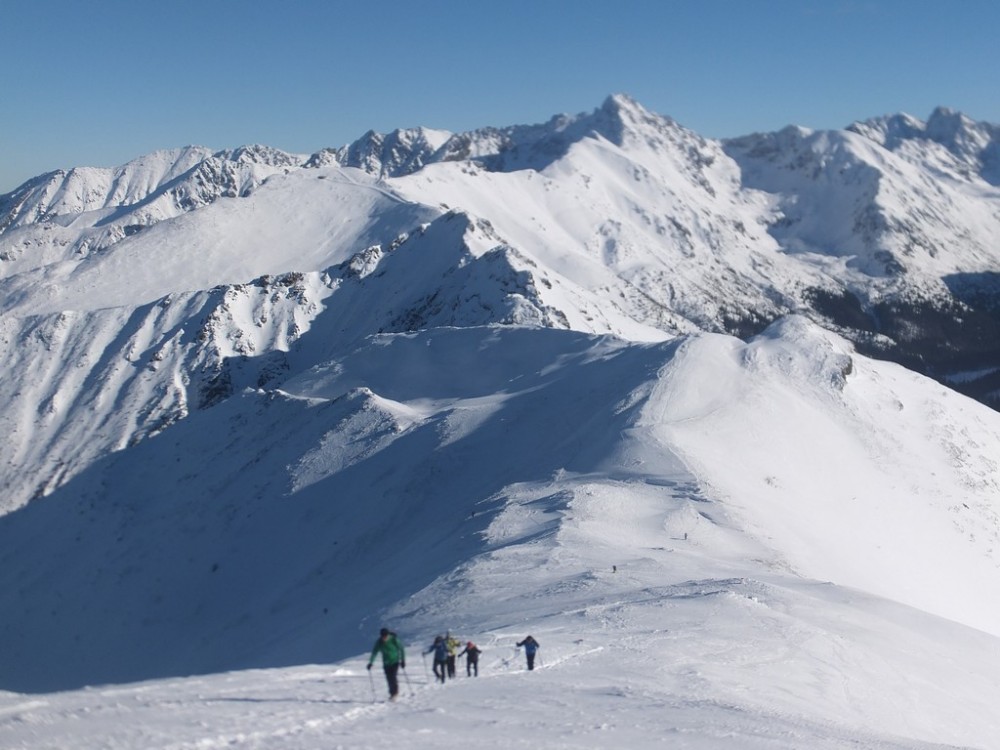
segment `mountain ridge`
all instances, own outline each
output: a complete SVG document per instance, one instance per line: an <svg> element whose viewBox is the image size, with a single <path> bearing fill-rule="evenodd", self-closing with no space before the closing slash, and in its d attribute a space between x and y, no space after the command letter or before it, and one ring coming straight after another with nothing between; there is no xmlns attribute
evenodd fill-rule
<svg viewBox="0 0 1000 750"><path fill-rule="evenodd" d="M264 147L157 152L116 170L59 174L0 201L9 220L0 237L0 426L7 438L0 483L0 744L144 748L246 744L307 750L357 742L463 748L481 739L468 721L498 744L530 728L544 745L657 747L678 732L700 749L740 740L748 747L992 747L1000 612L994 591L1000 567L1000 413L986 405L1000 389L1000 191L989 182L987 128L941 111L930 131L914 119L827 132L795 127L723 142L705 138L623 96L612 96L594 111L539 124L459 133L414 129L368 135L346 148L296 156ZM447 631L484 647L483 678L431 687L413 654ZM392 627L411 649L404 700L383 707L364 664L380 627ZM537 670L524 671L514 645L531 632L544 643Z"/></svg>
<svg viewBox="0 0 1000 750"><path fill-rule="evenodd" d="M123 362L154 364L136 394L135 421L110 414L120 382L99 352L75 356L75 369L89 372L101 422L122 425L87 449L65 447L41 453L29 442L36 413L53 441L75 407L74 379L41 377L26 390L15 370L0 395L18 404L17 458L8 473L14 507L50 488L104 451L126 445L190 413L262 382L278 388L297 346L324 308L340 310L334 330L322 323L332 352L370 335L444 325L541 325L653 342L702 330L751 337L787 314L801 314L851 340L861 353L894 360L991 404L1000 389L1000 277L991 238L1000 230L1000 192L956 164L959 157L928 137L914 117L904 123L929 150L886 149L877 134L904 127L890 118L834 133L796 128L721 142L706 139L618 94L588 114L555 117L545 124L459 133L415 129L384 137L368 134L351 147L317 160L256 146L216 152L194 148L157 152L98 174L100 190L77 190L80 201L33 205L47 220L8 226L0 234L0 287L9 362L52 358L61 336L87 352L89 341L131 341ZM992 133L989 127L939 109L932 130L951 143L975 141L958 132ZM189 307L198 318L187 322L151 312ZM69 177L36 186L46 196ZM144 322L138 329L114 329L128 319ZM133 204L110 206L112 193ZM31 465L47 465L34 483ZM18 192L23 220L30 202Z"/></svg>
<svg viewBox="0 0 1000 750"><path fill-rule="evenodd" d="M381 177L401 177L437 161L480 160L496 169L504 169L503 153L526 151L558 153L558 135L571 142L597 134L621 146L623 138L647 128L655 131L673 127L691 133L667 116L653 114L626 94L611 94L600 107L588 113L555 115L545 124L481 128L463 133L423 128L399 129L386 134L369 131L349 145L323 149L308 156L295 155L262 145L246 145L218 152L198 145L149 153L116 168L78 167L46 173L30 179L0 198L0 232L18 224L42 221L66 213L77 213L111 205L118 207L135 204L191 168L198 161L212 159L239 164L249 163L291 167L351 166ZM904 112L852 122L843 130L857 133L891 150L897 150L902 143L916 139L941 144L957 157L980 165L992 165L1000 145L1000 125L973 120L963 113L939 105L925 122ZM85 201L59 209L59 202L27 214L16 205L16 197L32 194L38 204L37 193L51 194L50 183L82 173L132 188L124 191L112 186L98 203ZM166 173L150 183L147 169L145 194L133 181L129 173L142 172L142 167L151 163ZM719 143L738 142L763 134L722 139ZM815 132L800 126L788 126L784 131ZM95 195L102 194L96 185L89 189ZM164 171L163 157L172 168ZM515 160L516 168L530 168Z"/></svg>

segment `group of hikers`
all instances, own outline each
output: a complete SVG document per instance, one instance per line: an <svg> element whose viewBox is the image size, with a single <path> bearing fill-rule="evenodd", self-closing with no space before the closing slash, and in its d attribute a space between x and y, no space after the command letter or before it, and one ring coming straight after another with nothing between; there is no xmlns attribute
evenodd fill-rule
<svg viewBox="0 0 1000 750"><path fill-rule="evenodd" d="M424 654L434 653L433 664L433 670L436 680L442 683L446 682L446 677L454 679L456 675L456 659L466 655L467 676L478 676L478 665L479 655L483 652L471 641L467 642L463 651L459 653L460 642L449 633L444 636L438 635L429 649Z"/></svg>
<svg viewBox="0 0 1000 750"><path fill-rule="evenodd" d="M425 655L433 653L433 670L436 681L443 683L449 678L454 679L456 675L456 660L465 655L467 676L478 676L479 655L483 652L471 641L467 641L464 650L458 652L462 644L448 632L445 636L438 635L428 650L421 652ZM366 669L371 670L377 655L381 653L383 667L388 685L390 700L396 700L399 692L398 671L406 668L405 649L398 636L387 628L382 628L373 648ZM525 648L528 670L533 670L536 653L539 647L538 642L530 635L515 645Z"/></svg>

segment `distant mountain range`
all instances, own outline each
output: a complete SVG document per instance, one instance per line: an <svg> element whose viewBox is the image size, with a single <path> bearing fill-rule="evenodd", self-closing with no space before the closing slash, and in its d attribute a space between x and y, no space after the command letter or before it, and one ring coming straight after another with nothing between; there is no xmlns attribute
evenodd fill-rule
<svg viewBox="0 0 1000 750"><path fill-rule="evenodd" d="M337 310L325 339L332 354L374 333L431 327L522 323L653 341L700 330L750 337L788 313L802 314L851 340L862 353L896 361L995 406L1000 385L1000 128L939 108L924 122L904 114L869 120L835 132L797 127L725 141L709 140L619 94L591 113L555 117L545 124L450 133L426 128L367 134L349 146L301 156L258 145L217 152L199 148L154 152L115 169L78 168L41 175L0 198L0 265L6 370L0 389L17 450L7 503L14 506L59 484L65 476L110 448L128 445L248 385L281 384L300 338L322 307ZM236 298L253 311L242 320L233 313Z"/></svg>

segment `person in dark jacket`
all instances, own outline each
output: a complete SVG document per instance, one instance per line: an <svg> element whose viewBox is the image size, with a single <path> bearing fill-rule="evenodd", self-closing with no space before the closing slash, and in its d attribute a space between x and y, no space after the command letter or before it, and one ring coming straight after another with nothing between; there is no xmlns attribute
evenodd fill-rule
<svg viewBox="0 0 1000 750"><path fill-rule="evenodd" d="M444 637L437 635L432 645L424 654L434 652L433 671L437 681L443 683L446 681L447 671L448 650L446 641Z"/></svg>
<svg viewBox="0 0 1000 750"><path fill-rule="evenodd" d="M381 653L383 666L388 685L390 700L396 700L399 692L398 671L401 668L405 670L405 653L403 645L398 639L397 635L386 628L381 628L379 639L374 644L367 667L370 671L377 654Z"/></svg>
<svg viewBox="0 0 1000 750"><path fill-rule="evenodd" d="M524 646L527 662L527 666L528 670L533 670L535 657L537 651L540 646L536 640L530 635L515 645L518 647Z"/></svg>
<svg viewBox="0 0 1000 750"><path fill-rule="evenodd" d="M482 652L472 641L466 643L466 647L458 656L466 656L467 676L472 676L474 672L478 677L478 660L479 656Z"/></svg>

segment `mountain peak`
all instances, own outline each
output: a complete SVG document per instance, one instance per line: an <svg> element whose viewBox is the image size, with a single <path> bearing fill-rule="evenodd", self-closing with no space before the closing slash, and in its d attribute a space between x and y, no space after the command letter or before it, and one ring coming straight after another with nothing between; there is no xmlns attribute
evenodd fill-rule
<svg viewBox="0 0 1000 750"><path fill-rule="evenodd" d="M938 106L932 113L926 124L925 131L926 137L947 147L952 151L965 156L978 155L987 145L990 139L989 127L976 122L961 112Z"/></svg>
<svg viewBox="0 0 1000 750"><path fill-rule="evenodd" d="M357 167L377 176L401 176L415 172L433 160L451 136L450 132L420 127L416 128L398 129L384 135L371 129L355 142L334 152L334 160L343 166ZM329 161L318 154L310 158L307 166L319 166Z"/></svg>
<svg viewBox="0 0 1000 750"><path fill-rule="evenodd" d="M650 129L656 133L655 139L666 130L679 127L671 118L653 113L648 110L629 95L620 93L608 96L602 105L590 118L597 132L618 145L623 145L629 134L635 135Z"/></svg>
<svg viewBox="0 0 1000 750"><path fill-rule="evenodd" d="M967 177L974 174L994 185L1000 184L1000 125L976 121L962 112L943 106L937 106L926 122L907 114L903 113L852 123L847 130L857 133L892 151L897 151L906 144L936 144L947 150L956 161L951 167Z"/></svg>
<svg viewBox="0 0 1000 750"><path fill-rule="evenodd" d="M640 115L648 118L651 114L638 102L628 94L620 93L608 95L601 107L601 110L610 114L615 114L621 116L631 116Z"/></svg>
<svg viewBox="0 0 1000 750"><path fill-rule="evenodd" d="M221 154L225 159L242 164L259 164L271 166L298 166L303 161L301 157L288 153L276 148L260 144L247 144Z"/></svg>
<svg viewBox="0 0 1000 750"><path fill-rule="evenodd" d="M943 106L937 106L925 122L906 113L900 113L853 123L846 129L865 136L892 150L896 149L903 141L919 139L929 140L941 144L958 155L967 156L983 150L991 140L996 140L1000 128L986 123L977 122L962 112Z"/></svg>

